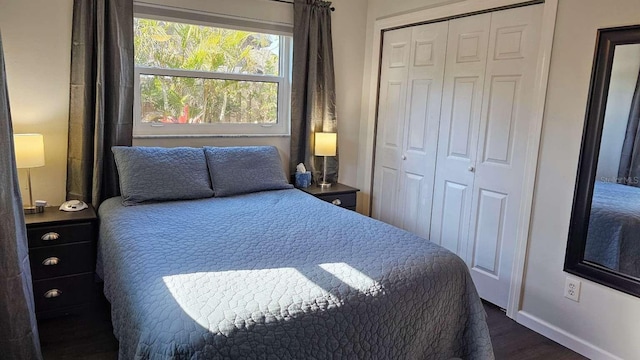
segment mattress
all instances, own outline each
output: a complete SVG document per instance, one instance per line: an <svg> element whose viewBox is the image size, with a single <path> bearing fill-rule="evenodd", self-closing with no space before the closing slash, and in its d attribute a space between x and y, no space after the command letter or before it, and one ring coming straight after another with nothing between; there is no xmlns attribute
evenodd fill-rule
<svg viewBox="0 0 640 360"><path fill-rule="evenodd" d="M585 250L585 260L593 262L613 270L632 276L640 278L640 222L640 188L613 183L596 181L594 189Z"/></svg>
<svg viewBox="0 0 640 360"><path fill-rule="evenodd" d="M108 199L99 209L100 225L98 272L104 280L104 292L111 305L113 328L120 345L119 359L451 359L493 359L493 354L483 307L464 262L451 252L405 231L325 202L298 190L292 189L256 193L231 197L159 203L125 207L119 198Z"/></svg>

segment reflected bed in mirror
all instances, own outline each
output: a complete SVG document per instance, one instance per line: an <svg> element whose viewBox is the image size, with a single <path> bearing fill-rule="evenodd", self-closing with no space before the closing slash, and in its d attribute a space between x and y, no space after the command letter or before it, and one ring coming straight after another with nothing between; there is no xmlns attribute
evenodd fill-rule
<svg viewBox="0 0 640 360"><path fill-rule="evenodd" d="M599 30L578 171L565 265L565 271L640 297L640 25Z"/></svg>

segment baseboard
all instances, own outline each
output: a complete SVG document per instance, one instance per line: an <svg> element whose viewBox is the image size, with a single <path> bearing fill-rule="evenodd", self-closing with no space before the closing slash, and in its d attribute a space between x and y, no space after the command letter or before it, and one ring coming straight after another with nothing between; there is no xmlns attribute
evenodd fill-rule
<svg viewBox="0 0 640 360"><path fill-rule="evenodd" d="M515 320L522 325L560 344L590 359L607 360L622 360L622 359L564 330L553 325L522 310L517 313Z"/></svg>

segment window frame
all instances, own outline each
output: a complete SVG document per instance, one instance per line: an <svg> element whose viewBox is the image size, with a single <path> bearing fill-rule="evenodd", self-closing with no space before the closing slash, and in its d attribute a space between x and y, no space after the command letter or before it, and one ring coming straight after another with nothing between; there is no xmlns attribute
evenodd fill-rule
<svg viewBox="0 0 640 360"><path fill-rule="evenodd" d="M292 34L284 34L273 31L272 32L251 26L252 22L247 22L246 26L232 26L219 23L198 21L190 19L187 12L184 18L161 16L135 12L134 18L139 18L168 21L188 24L223 28L235 30L257 32L279 36L279 75L230 73L147 67L134 65L133 138L180 137L250 137L273 136L290 136L292 59ZM229 123L186 124L172 124L142 123L142 114L140 80L141 75L194 77L205 79L277 83L278 88L277 119L275 124Z"/></svg>

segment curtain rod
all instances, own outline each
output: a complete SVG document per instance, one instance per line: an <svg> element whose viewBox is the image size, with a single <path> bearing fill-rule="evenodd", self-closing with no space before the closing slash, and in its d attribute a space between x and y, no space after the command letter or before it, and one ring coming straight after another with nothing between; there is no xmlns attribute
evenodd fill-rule
<svg viewBox="0 0 640 360"><path fill-rule="evenodd" d="M293 1L281 0L268 0L271 1L283 3L289 4L293 5ZM332 11L335 11L335 7L330 7L331 12Z"/></svg>

